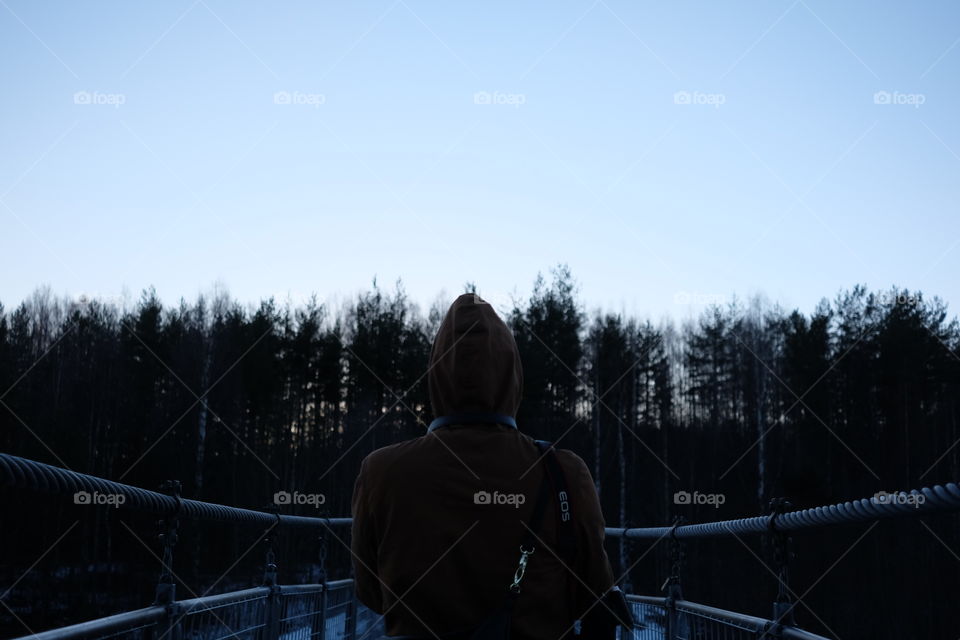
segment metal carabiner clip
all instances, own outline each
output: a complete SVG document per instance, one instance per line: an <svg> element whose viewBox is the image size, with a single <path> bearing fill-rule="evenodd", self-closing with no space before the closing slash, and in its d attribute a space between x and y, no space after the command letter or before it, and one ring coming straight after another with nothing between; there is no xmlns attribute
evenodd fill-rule
<svg viewBox="0 0 960 640"><path fill-rule="evenodd" d="M529 550L525 550L522 545L520 546L521 554L518 566L515 572L514 579L509 588L512 592L517 593L520 591L519 586L525 574L529 556L535 552L535 547L531 547Z"/></svg>

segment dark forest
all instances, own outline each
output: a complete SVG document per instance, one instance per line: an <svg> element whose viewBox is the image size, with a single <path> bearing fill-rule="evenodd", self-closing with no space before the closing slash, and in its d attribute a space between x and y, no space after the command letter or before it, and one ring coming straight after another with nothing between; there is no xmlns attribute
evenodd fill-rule
<svg viewBox="0 0 960 640"><path fill-rule="evenodd" d="M831 293L812 311L786 310L759 297L710 307L689 321L655 321L584 309L574 276L563 264L535 281L530 297L496 309L514 330L524 365L524 397L517 420L521 430L577 452L594 474L607 526L654 526L763 515L771 498L785 497L802 509L953 481L960 477L960 327L938 298L900 288L871 292L861 285ZM447 306L440 301L423 310L406 296L401 283L386 291L375 282L337 310L315 301L299 306L269 300L247 307L222 293L166 307L151 289L126 309L112 301L59 299L43 288L17 306L0 309L0 451L154 490L168 478L181 481L185 497L257 509L269 508L278 490L324 494L324 504L285 507L285 512L348 517L353 480L363 457L375 448L421 435L432 418L425 377L430 345ZM798 623L809 631L846 638L956 637L950 603L960 596L955 550L960 548L960 521L954 516L934 516L801 533L794 537L792 584L808 605L797 608ZM119 509L83 507L63 499L4 490L3 565L4 602L36 631L146 605L151 601L159 567L156 519ZM758 539L687 542L682 586L687 597L708 604L767 617L776 591L769 551ZM174 557L183 595L258 584L264 565L263 531L185 522ZM668 546L608 541L608 554L625 590L657 596L669 570ZM320 539L281 532L273 544L284 581L309 581L320 571ZM327 569L333 577L349 573L346 530L341 539L327 539ZM722 504L676 504L676 492L723 495ZM0 609L0 633L7 637L25 633L16 619Z"/></svg>

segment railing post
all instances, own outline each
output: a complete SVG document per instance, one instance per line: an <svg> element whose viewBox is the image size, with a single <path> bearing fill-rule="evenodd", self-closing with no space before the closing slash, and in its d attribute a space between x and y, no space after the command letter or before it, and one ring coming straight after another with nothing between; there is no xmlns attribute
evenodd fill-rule
<svg viewBox="0 0 960 640"><path fill-rule="evenodd" d="M355 588L350 590L350 597L348 609L348 616L346 622L345 640L355 640L356 636L358 607L358 601Z"/></svg>
<svg viewBox="0 0 960 640"><path fill-rule="evenodd" d="M679 612L676 607L676 602L683 599L681 585L681 578L684 556L682 543L676 536L676 529L684 519L679 515L675 520L668 534L670 538L671 568L671 574L660 589L666 593L667 627L665 636L667 640L677 640L680 636L681 625Z"/></svg>
<svg viewBox="0 0 960 640"><path fill-rule="evenodd" d="M269 588L265 605L264 629L263 640L278 640L280 633L282 610L281 588L277 584L277 569L275 553L273 549L273 543L274 533L280 522L279 514L275 514L277 519L266 531L264 537L266 549L263 585Z"/></svg>
<svg viewBox="0 0 960 640"><path fill-rule="evenodd" d="M176 601L176 583L173 571L173 550L178 538L179 515L182 504L180 496L181 487L179 481L173 480L167 480L161 486L160 490L174 498L176 502L175 509L159 521L160 533L158 537L162 546L161 571L156 588L154 605L164 606L166 610L164 619L158 624L156 632L156 640L180 640L180 622L181 618Z"/></svg>
<svg viewBox="0 0 960 640"><path fill-rule="evenodd" d="M775 637L779 637L783 626L796 626L793 612L795 604L792 600L789 585L789 561L792 554L792 540L788 533L776 528L776 518L792 508L792 504L784 498L773 498L769 505L770 515L768 524L769 536L773 549L774 562L777 566L778 591L773 606L772 626L771 630Z"/></svg>
<svg viewBox="0 0 960 640"><path fill-rule="evenodd" d="M326 640L327 614L328 599L327 584L326 559L327 553L327 533L325 529L319 536L320 546L319 555L320 574L317 579L321 585L320 604L321 619L319 633L315 630L313 635L318 640Z"/></svg>
<svg viewBox="0 0 960 640"><path fill-rule="evenodd" d="M166 609L164 618L158 622L154 635L154 640L181 640L182 636L181 620L183 616L181 613L179 604L174 602L166 605Z"/></svg>

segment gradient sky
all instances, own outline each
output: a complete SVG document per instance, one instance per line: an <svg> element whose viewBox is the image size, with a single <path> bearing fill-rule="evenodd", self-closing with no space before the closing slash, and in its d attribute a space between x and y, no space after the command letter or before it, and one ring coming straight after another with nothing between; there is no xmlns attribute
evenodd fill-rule
<svg viewBox="0 0 960 640"><path fill-rule="evenodd" d="M399 0L341 3L192 0L148 3L0 0L0 299L9 309L42 283L58 294L114 296L153 285L165 301L193 298L219 281L238 299L343 295L402 278L409 295L425 305L473 280L488 298L529 293L535 274L563 261L571 266L585 304L645 316L687 316L694 303L762 292L787 307L810 311L819 299L860 282L877 289L897 284L960 304L960 122L960 2L769 0L763 2L566 0L536 3Z"/></svg>

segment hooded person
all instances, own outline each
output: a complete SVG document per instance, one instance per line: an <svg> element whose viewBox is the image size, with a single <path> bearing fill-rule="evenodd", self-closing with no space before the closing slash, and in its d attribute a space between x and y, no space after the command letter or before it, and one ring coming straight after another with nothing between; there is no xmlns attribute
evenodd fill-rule
<svg viewBox="0 0 960 640"><path fill-rule="evenodd" d="M439 329L431 349L428 373L429 395L436 418L425 435L376 450L363 459L352 497L352 553L357 596L364 605L384 616L387 636L439 638L477 625L500 604L518 566L519 548L542 484L550 478L535 440L517 429L515 420L523 389L522 367L514 335L491 306L471 292L454 300ZM512 616L512 638L519 640L554 640L573 637L574 620L605 604L596 602L615 584L604 547L604 521L592 477L583 459L567 449L553 450L569 492L576 552L573 558L560 552L561 511L554 499L546 507L537 536L539 544L529 560Z"/></svg>

